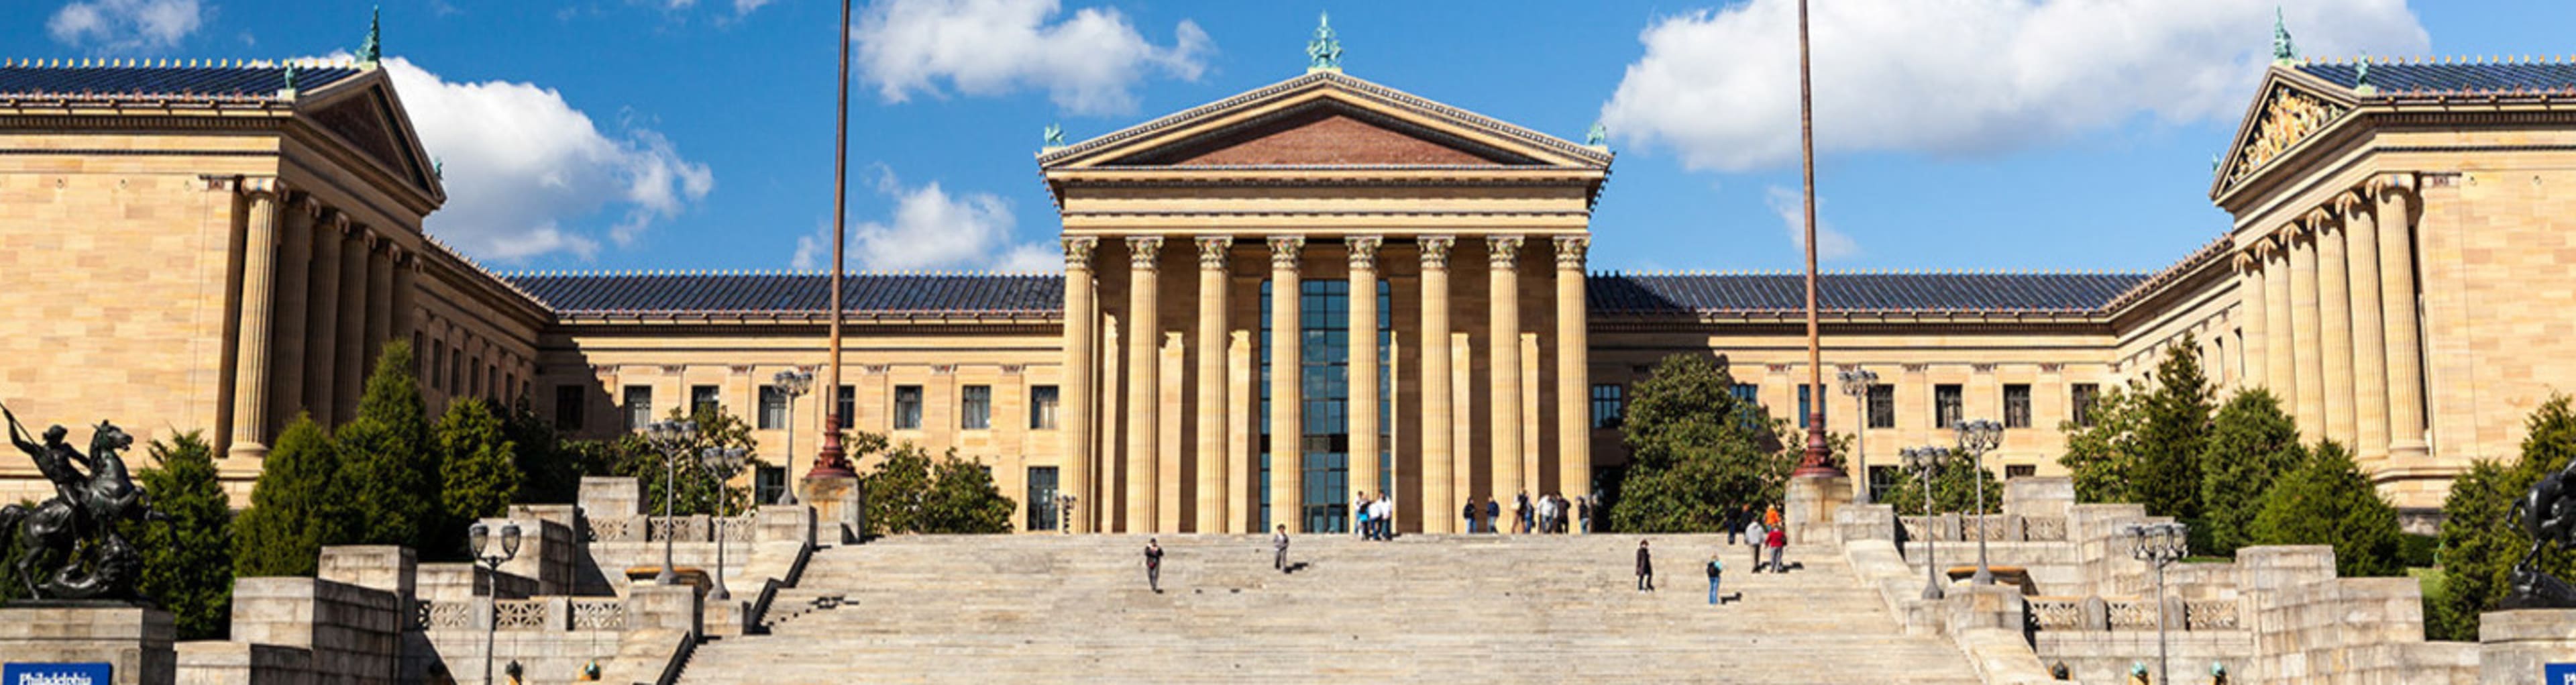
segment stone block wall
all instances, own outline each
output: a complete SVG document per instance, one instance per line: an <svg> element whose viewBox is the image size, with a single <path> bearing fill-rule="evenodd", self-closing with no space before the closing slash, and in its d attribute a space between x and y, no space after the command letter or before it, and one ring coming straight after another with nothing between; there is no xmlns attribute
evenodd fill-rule
<svg viewBox="0 0 2576 685"><path fill-rule="evenodd" d="M325 580L298 578L243 578L235 582L231 633L237 642L309 648L313 670L325 682L370 684L395 682L403 609L395 593Z"/></svg>
<svg viewBox="0 0 2576 685"><path fill-rule="evenodd" d="M178 685L315 685L322 680L313 669L311 651L303 648L239 642L199 641L178 644Z"/></svg>
<svg viewBox="0 0 2576 685"><path fill-rule="evenodd" d="M0 620L0 662L109 662L115 685L159 685L172 682L177 665L172 643L176 632L171 614L157 609L128 607L54 606L24 605L6 608L6 620Z"/></svg>

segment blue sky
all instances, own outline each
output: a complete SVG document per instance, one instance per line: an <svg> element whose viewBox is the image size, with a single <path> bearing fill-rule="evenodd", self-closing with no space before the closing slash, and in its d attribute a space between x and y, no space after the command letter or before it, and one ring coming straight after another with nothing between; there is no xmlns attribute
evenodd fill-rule
<svg viewBox="0 0 2576 685"><path fill-rule="evenodd" d="M851 219L859 268L930 270L1048 267L1058 224L1030 159L1051 121L1077 140L1298 75L1317 13L1330 10L1350 74L1575 140L1595 120L1609 121L1620 160L1594 220L1596 269L1793 270L1800 254L1784 217L1795 214L1794 87L1788 0L1715 3L1570 3L1200 2L1097 0L877 0L862 3L851 117ZM2228 219L2206 201L2210 157L2225 147L2269 52L2273 3L2197 0L1817 0L1820 181L1829 269L2156 269L2223 233ZM830 215L836 3L807 0L391 0L383 5L385 53L455 196L430 229L499 269L773 269L812 265ZM22 0L0 7L0 54L16 57L282 58L350 50L365 31L368 3L228 0ZM2397 0L2301 0L2281 3L2303 55L2540 55L2576 51L2564 34L2576 4L2531 0L2405 4Z"/></svg>

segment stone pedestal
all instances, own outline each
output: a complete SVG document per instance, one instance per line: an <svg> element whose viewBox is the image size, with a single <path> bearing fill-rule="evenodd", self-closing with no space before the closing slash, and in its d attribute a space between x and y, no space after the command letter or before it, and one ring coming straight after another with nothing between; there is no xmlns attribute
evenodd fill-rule
<svg viewBox="0 0 2576 685"><path fill-rule="evenodd" d="M1840 542L1836 527L1836 512L1853 498L1849 478L1841 475L1826 476L1802 476L1789 478L1783 520L1792 544L1834 544Z"/></svg>
<svg viewBox="0 0 2576 685"><path fill-rule="evenodd" d="M109 663L114 685L171 685L176 677L176 657L173 644L175 630L172 615L155 608L109 603L38 601L0 604L0 663L15 664L58 663Z"/></svg>
<svg viewBox="0 0 2576 685"><path fill-rule="evenodd" d="M2570 664L2561 670L2576 671L2576 609L2532 609L2482 613L2479 634L2481 651L2478 683L2521 685L2562 685L2562 681L2544 680L2544 674L2551 664Z"/></svg>
<svg viewBox="0 0 2576 685"><path fill-rule="evenodd" d="M854 477L825 477L807 477L800 482L803 488L802 501L814 508L817 524L817 540L832 540L839 544L849 544L861 541L865 533L864 498L860 480Z"/></svg>

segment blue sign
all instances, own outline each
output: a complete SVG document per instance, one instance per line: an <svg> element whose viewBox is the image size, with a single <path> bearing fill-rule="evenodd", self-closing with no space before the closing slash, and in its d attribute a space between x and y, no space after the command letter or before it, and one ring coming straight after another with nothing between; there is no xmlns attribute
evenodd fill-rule
<svg viewBox="0 0 2576 685"><path fill-rule="evenodd" d="M9 663L0 667L0 685L113 685L111 663Z"/></svg>
<svg viewBox="0 0 2576 685"><path fill-rule="evenodd" d="M2576 685L2576 663L2551 663L2544 665L2543 683L2547 685Z"/></svg>

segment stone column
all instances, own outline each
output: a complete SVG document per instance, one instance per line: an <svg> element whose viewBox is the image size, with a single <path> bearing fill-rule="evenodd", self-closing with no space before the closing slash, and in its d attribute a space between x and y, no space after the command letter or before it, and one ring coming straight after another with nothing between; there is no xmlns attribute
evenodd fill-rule
<svg viewBox="0 0 2576 685"><path fill-rule="evenodd" d="M1418 369L1422 417L1421 448L1423 531L1438 533L1458 531L1463 492L1453 486L1453 432L1454 418L1451 397L1450 297L1447 259L1455 239L1448 236L1422 236L1417 239L1420 255L1421 320Z"/></svg>
<svg viewBox="0 0 2576 685"><path fill-rule="evenodd" d="M367 315L364 332L364 348L362 368L371 373L392 333L394 282L394 246L389 239L377 236L368 254L368 290ZM492 394L503 403L502 408L519 399L516 388L503 387Z"/></svg>
<svg viewBox="0 0 2576 685"><path fill-rule="evenodd" d="M2268 296L2262 261L2251 247L2235 255L2233 265L2238 274L2238 295L2240 306L2236 320L2242 333L2242 345L2238 355L2244 364L2238 387L2245 388L2269 385L2267 352Z"/></svg>
<svg viewBox="0 0 2576 685"><path fill-rule="evenodd" d="M2352 358L2356 431L2355 457L2368 473L2387 456L2389 438L2388 425L2388 371L2386 367L2377 219L2366 188L2363 192L2343 194L2336 202L2338 213L2343 217L2348 249Z"/></svg>
<svg viewBox="0 0 2576 685"><path fill-rule="evenodd" d="M1089 237L1069 237L1061 239L1065 255L1066 301L1064 320L1064 347L1059 436L1065 491L1075 494L1074 516L1065 520L1074 532L1093 532L1090 522L1099 520L1100 498L1091 488L1094 450L1092 440L1096 328L1098 319L1091 263L1098 239ZM833 401L835 389L826 389L822 394L827 402Z"/></svg>
<svg viewBox="0 0 2576 685"><path fill-rule="evenodd" d="M1126 238L1130 259L1130 272L1127 340L1128 362L1126 485L1126 532L1147 532L1156 529L1159 480L1159 394L1160 390L1158 264L1162 241L1161 237L1147 236Z"/></svg>
<svg viewBox="0 0 2576 685"><path fill-rule="evenodd" d="M1569 500L1590 495L1591 474L1588 357L1588 332L1585 265L1588 249L1588 236L1556 237L1556 354L1558 450L1558 493ZM1571 525L1568 532L1581 532L1580 525Z"/></svg>
<svg viewBox="0 0 2576 685"><path fill-rule="evenodd" d="M1274 527L1284 525L1292 532L1305 532L1302 514L1302 342L1300 303L1303 236L1282 236L1267 239L1271 255L1272 293L1271 338L1268 342L1271 379L1269 448L1270 522Z"/></svg>
<svg viewBox="0 0 2576 685"><path fill-rule="evenodd" d="M369 301L367 265L371 240L367 227L352 225L341 251L339 312L333 342L336 348L332 398L335 414L342 422L352 419L363 391L364 371L368 360L364 359L364 339L367 315L365 310ZM480 368L468 368L469 377L480 372ZM464 396L465 390L453 389L455 395Z"/></svg>
<svg viewBox="0 0 2576 685"><path fill-rule="evenodd" d="M278 196L282 189L274 179L243 180L241 190L246 197L243 281L236 364L232 440L227 452L229 458L263 459L268 454L268 395L270 380L272 314L276 298L275 275L280 207Z"/></svg>
<svg viewBox="0 0 2576 685"><path fill-rule="evenodd" d="M1202 533L1226 532L1229 494L1228 447L1230 440L1227 418L1229 391L1227 312L1228 254L1234 240L1229 236L1207 236L1196 239L1200 259L1196 351L1196 454L1193 460L1197 477L1195 531Z"/></svg>
<svg viewBox="0 0 2576 685"><path fill-rule="evenodd" d="M418 326L417 298L418 277L421 266L417 253L397 247L392 254L394 262L391 299L392 328L389 334L392 339L408 341ZM424 351L413 348L412 353L417 363Z"/></svg>
<svg viewBox="0 0 2576 685"><path fill-rule="evenodd" d="M1513 235L1497 235L1487 237L1489 253L1489 323L1490 395L1489 410L1491 482L1493 494L1503 505L1505 516L1512 516L1514 498L1526 489L1521 460L1522 399L1519 330L1517 253L1523 238Z"/></svg>
<svg viewBox="0 0 2576 685"><path fill-rule="evenodd" d="M326 215L319 220L312 236L313 251L306 332L305 406L317 422L326 427L336 426L341 417L338 412L336 371L339 346L336 341L341 297L342 254L347 242L343 236L352 227L348 217L334 210L326 210Z"/></svg>
<svg viewBox="0 0 2576 685"><path fill-rule="evenodd" d="M2425 433L2425 408L2422 387L2423 372L2417 310L2412 236L2418 200L2416 180L2411 174L2387 174L2376 179L2378 254L2387 376L2389 424L2389 456L2391 464L2412 465L2430 455Z"/></svg>
<svg viewBox="0 0 2576 685"><path fill-rule="evenodd" d="M280 423L290 421L306 407L303 394L306 347L305 341L311 278L312 233L320 205L308 194L299 194L280 211L284 224L279 230L280 244L278 262L274 267L276 303L272 313L271 344L275 358L287 362L275 365L268 417Z"/></svg>
<svg viewBox="0 0 2576 685"><path fill-rule="evenodd" d="M2323 367L2323 404L2325 421L2323 434L2350 448L2358 445L2355 417L2353 365L2347 236L2337 216L2320 208L2311 214L2310 224L2317 244L2319 289L2319 350Z"/></svg>
<svg viewBox="0 0 2576 685"><path fill-rule="evenodd" d="M2325 436L2324 363L2319 296L2318 249L2313 228L2303 222L2293 228L2290 244L2293 338L2296 344L2294 359L2296 393L2293 413L2303 436Z"/></svg>
<svg viewBox="0 0 2576 685"><path fill-rule="evenodd" d="M1349 296L1348 339L1348 489L1342 501L1355 501L1355 493L1364 492L1383 498L1387 493L1380 486L1380 409L1377 282L1376 259L1383 240L1377 236L1355 236L1347 239Z"/></svg>
<svg viewBox="0 0 2576 685"><path fill-rule="evenodd" d="M2295 348L2298 342L2293 327L2290 284L2291 279L2287 250L2289 243L2285 236L2275 234L2260 239L2257 246L2267 302L2265 309L2266 353L2266 384L2286 412L2293 410L2296 399Z"/></svg>

